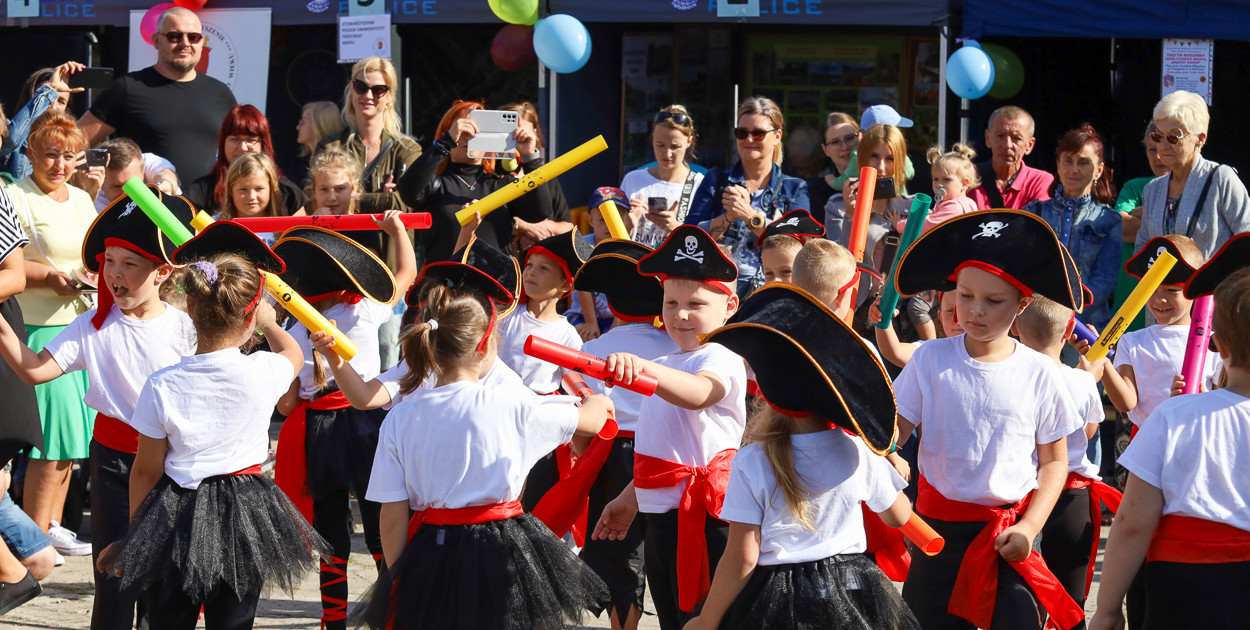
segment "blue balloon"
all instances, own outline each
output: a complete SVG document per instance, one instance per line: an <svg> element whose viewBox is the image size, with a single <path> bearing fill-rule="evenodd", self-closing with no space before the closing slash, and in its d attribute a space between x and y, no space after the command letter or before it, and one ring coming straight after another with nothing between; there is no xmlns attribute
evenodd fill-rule
<svg viewBox="0 0 1250 630"><path fill-rule="evenodd" d="M982 49L981 44L977 40L969 39L963 42L963 46L974 47L972 48Z"/></svg>
<svg viewBox="0 0 1250 630"><path fill-rule="evenodd" d="M985 96L994 85L995 71L992 60L981 48L965 46L957 50L948 60L946 72L947 84L954 93L962 98L973 100Z"/></svg>
<svg viewBox="0 0 1250 630"><path fill-rule="evenodd" d="M556 14L539 20L534 26L533 41L534 51L545 66L558 73L572 73L582 68L590 58L592 47L590 36L585 26L574 17L564 14Z"/></svg>

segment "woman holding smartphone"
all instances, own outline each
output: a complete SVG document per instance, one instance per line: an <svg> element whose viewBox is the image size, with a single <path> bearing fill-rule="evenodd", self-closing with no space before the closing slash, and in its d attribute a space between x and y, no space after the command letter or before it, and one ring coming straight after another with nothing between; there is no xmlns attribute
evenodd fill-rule
<svg viewBox="0 0 1250 630"><path fill-rule="evenodd" d="M631 238L652 248L658 246L672 230L684 222L695 192L702 183L703 174L690 168L689 161L693 157L696 134L693 120L683 105L673 105L660 110L653 119L652 145L657 164L626 173L620 187L630 200L630 211L635 227Z"/></svg>

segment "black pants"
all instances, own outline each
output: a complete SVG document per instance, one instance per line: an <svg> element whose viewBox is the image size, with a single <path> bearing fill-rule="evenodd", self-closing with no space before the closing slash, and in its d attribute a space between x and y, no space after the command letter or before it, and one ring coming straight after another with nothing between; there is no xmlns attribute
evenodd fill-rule
<svg viewBox="0 0 1250 630"><path fill-rule="evenodd" d="M321 592L323 599L323 611L330 620L326 622L324 627L330 630L344 630L347 623L341 619L342 615L328 611L345 611L348 599L348 586L346 576L347 561L351 550L351 518L349 491L354 491L357 498L364 530L366 546L379 564L382 551L379 527L380 504L364 499L367 487L350 488L346 485L336 492L330 492L325 498L313 500L313 527L334 549L334 558L322 558L321 579Z"/></svg>
<svg viewBox="0 0 1250 630"><path fill-rule="evenodd" d="M1091 518L1089 488L1063 490L1057 502L1041 532L1040 553L1047 566L1056 577L1065 590L1083 609L1086 597L1085 586L1087 572L1091 559L1090 554L1099 523L1095 523ZM1075 627L1079 630L1085 628L1083 623Z"/></svg>
<svg viewBox="0 0 1250 630"><path fill-rule="evenodd" d="M110 448L92 440L89 447L90 459L89 463L93 569L95 586L91 623L91 630L129 630L135 626L136 597L121 590L119 578L99 572L94 566L100 554L108 545L121 539L128 533L130 516L129 493L129 478L135 455ZM145 606L139 606L140 627L147 627L144 611Z"/></svg>
<svg viewBox="0 0 1250 630"><path fill-rule="evenodd" d="M1168 562L1146 562L1144 569L1147 607L1144 626L1145 630L1179 630L1183 629L1224 630L1245 629L1250 623L1250 597L1245 596L1250 590L1250 562L1214 564L1191 564Z"/></svg>
<svg viewBox="0 0 1250 630"><path fill-rule="evenodd" d="M945 547L935 557L919 553L912 554L911 566L903 590L903 597L924 630L974 630L975 626L970 622L947 612L951 595L963 556L972 541L985 527L985 522L948 522L926 517L926 521L946 540ZM994 613L990 630L1042 630L1044 615L1036 596L1010 564L998 558L998 588L995 598Z"/></svg>
<svg viewBox="0 0 1250 630"><path fill-rule="evenodd" d="M674 509L662 514L645 513L646 525L644 543L644 556L647 580L650 581L652 598L662 630L680 630L685 623L700 613L701 605L696 606L690 613L682 611L679 606L677 565L678 547L678 511ZM728 523L708 515L705 524L705 533L711 574L714 575L720 558L723 554L727 543Z"/></svg>
<svg viewBox="0 0 1250 630"><path fill-rule="evenodd" d="M531 513L545 494L552 488L559 479L559 473L555 450L539 459L527 474L520 499L523 510L527 513Z"/></svg>
<svg viewBox="0 0 1250 630"><path fill-rule="evenodd" d="M635 518L623 540L591 540L590 536L606 504L614 500L633 479L634 438L616 437L607 459L589 493L587 539L580 556L607 584L612 600L612 607L621 623L627 619L631 606L642 610L645 587L643 544L646 518Z"/></svg>
<svg viewBox="0 0 1250 630"><path fill-rule="evenodd" d="M260 595L259 591L247 594L241 598L230 591L224 591L203 602L195 601L180 591L176 592L163 598L147 595L143 598L147 605L148 615L154 628L174 630L195 630L202 605L205 630L251 630L254 624L257 605Z"/></svg>

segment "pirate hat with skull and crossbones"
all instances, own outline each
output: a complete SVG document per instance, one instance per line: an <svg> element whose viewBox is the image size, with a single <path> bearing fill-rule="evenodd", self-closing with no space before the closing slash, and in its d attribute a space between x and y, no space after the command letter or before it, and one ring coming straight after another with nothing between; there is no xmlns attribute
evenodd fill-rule
<svg viewBox="0 0 1250 630"><path fill-rule="evenodd" d="M756 247L762 247L764 242L773 236L782 235L790 236L798 240L801 245L814 238L824 236L826 231L823 226L815 220L807 210L796 209L787 213L769 224L760 235L756 242Z"/></svg>
<svg viewBox="0 0 1250 630"><path fill-rule="evenodd" d="M1193 240L1183 235L1173 234L1150 239L1141 250L1126 262L1125 270L1128 275L1139 279L1143 277L1161 253L1166 252L1176 258L1177 262L1165 277L1162 284L1167 285L1184 285L1203 262L1201 251Z"/></svg>
<svg viewBox="0 0 1250 630"><path fill-rule="evenodd" d="M737 266L719 248L710 235L702 229L693 225L682 225L675 229L658 248L640 259L638 265L639 272L645 275L658 277L662 281L670 279L687 279L705 283L730 295L734 293L728 284L737 279Z"/></svg>

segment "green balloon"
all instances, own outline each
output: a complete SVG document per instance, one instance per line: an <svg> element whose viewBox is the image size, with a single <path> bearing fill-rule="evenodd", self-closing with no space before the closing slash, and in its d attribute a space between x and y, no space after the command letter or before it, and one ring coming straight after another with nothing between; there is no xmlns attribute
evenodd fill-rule
<svg viewBox="0 0 1250 630"><path fill-rule="evenodd" d="M505 22L523 25L533 25L538 19L538 0L488 0L488 4L495 15Z"/></svg>
<svg viewBox="0 0 1250 630"><path fill-rule="evenodd" d="M1022 62L1014 52L1000 45L983 43L981 48L990 58L995 68L995 81L988 94L989 96L999 99L1007 99L1013 97L1022 89L1024 80L1024 71Z"/></svg>

